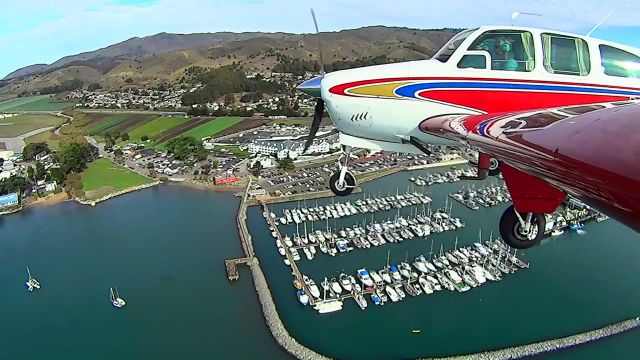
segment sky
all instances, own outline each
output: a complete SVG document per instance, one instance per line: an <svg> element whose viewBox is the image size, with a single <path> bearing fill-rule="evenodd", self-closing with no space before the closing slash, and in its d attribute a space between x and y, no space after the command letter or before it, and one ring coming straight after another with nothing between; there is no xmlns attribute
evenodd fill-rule
<svg viewBox="0 0 640 360"><path fill-rule="evenodd" d="M461 0L453 1L407 0L386 1L378 0L326 0L322 1L292 0L30 0L23 1L0 0L3 17L0 26L0 78L23 66L39 63L51 63L65 56L98 49L137 36L146 36L162 32L183 33L229 31L254 31L308 33L315 31L309 9L314 8L321 31L335 31L373 25L397 26L423 29L449 27L462 28L493 24L509 24L541 27L585 34L608 13L614 11L594 33L595 37L640 47L640 28L636 20L640 18L640 0L603 0L517 0L503 1ZM539 15L521 15L512 21L514 11Z"/></svg>

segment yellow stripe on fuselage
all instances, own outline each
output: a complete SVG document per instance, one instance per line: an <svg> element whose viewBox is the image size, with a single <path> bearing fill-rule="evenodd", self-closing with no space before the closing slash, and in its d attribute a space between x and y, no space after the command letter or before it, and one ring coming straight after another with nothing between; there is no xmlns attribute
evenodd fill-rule
<svg viewBox="0 0 640 360"><path fill-rule="evenodd" d="M349 89L346 92L353 95L376 96L383 97L390 97L395 98L399 97L394 93L394 90L401 86L412 83L413 82L405 81L403 82L395 82L383 84L365 85Z"/></svg>

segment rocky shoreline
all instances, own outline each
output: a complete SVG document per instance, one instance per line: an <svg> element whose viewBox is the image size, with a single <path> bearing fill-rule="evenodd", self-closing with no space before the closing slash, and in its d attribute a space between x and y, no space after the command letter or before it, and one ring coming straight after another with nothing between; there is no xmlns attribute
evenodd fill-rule
<svg viewBox="0 0 640 360"><path fill-rule="evenodd" d="M89 200L85 199L81 199L77 197L74 200L81 204L95 206L97 203L108 200L115 197L128 193L140 190L158 185L162 183L161 181L153 181L155 182L140 185L124 189L116 192L110 193L99 198Z"/></svg>

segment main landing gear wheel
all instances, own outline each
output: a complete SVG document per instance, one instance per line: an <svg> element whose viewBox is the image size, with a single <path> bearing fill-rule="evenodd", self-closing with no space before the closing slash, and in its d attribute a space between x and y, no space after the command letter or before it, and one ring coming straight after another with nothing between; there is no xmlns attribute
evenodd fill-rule
<svg viewBox="0 0 640 360"><path fill-rule="evenodd" d="M505 210L500 219L499 228L502 239L512 248L521 249L529 248L537 243L544 236L545 219L544 214L526 213L517 213L512 205Z"/></svg>
<svg viewBox="0 0 640 360"><path fill-rule="evenodd" d="M491 157L489 161L489 168L488 175L491 176L497 176L501 171L500 167L501 163L500 161L495 158Z"/></svg>
<svg viewBox="0 0 640 360"><path fill-rule="evenodd" d="M340 196L344 196L348 195L352 193L354 189L356 184L356 180L354 176L351 172L347 171L344 176L344 181L340 182L340 170L332 175L329 181L329 185L332 192L336 195Z"/></svg>

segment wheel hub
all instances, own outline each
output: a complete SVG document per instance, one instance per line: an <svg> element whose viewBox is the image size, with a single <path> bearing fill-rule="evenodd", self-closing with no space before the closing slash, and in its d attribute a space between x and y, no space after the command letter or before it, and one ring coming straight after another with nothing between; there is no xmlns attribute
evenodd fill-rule
<svg viewBox="0 0 640 360"><path fill-rule="evenodd" d="M529 226L522 226L519 221L515 223L513 232L516 237L520 240L528 240L530 241L536 238L538 230L537 226L534 224L529 224Z"/></svg>
<svg viewBox="0 0 640 360"><path fill-rule="evenodd" d="M495 170L499 167L499 163L497 159L495 158L491 158L489 162L489 169L491 170Z"/></svg>
<svg viewBox="0 0 640 360"><path fill-rule="evenodd" d="M347 186L347 182L344 178L341 182L339 179L335 182L335 186L338 191L342 191L346 190Z"/></svg>

